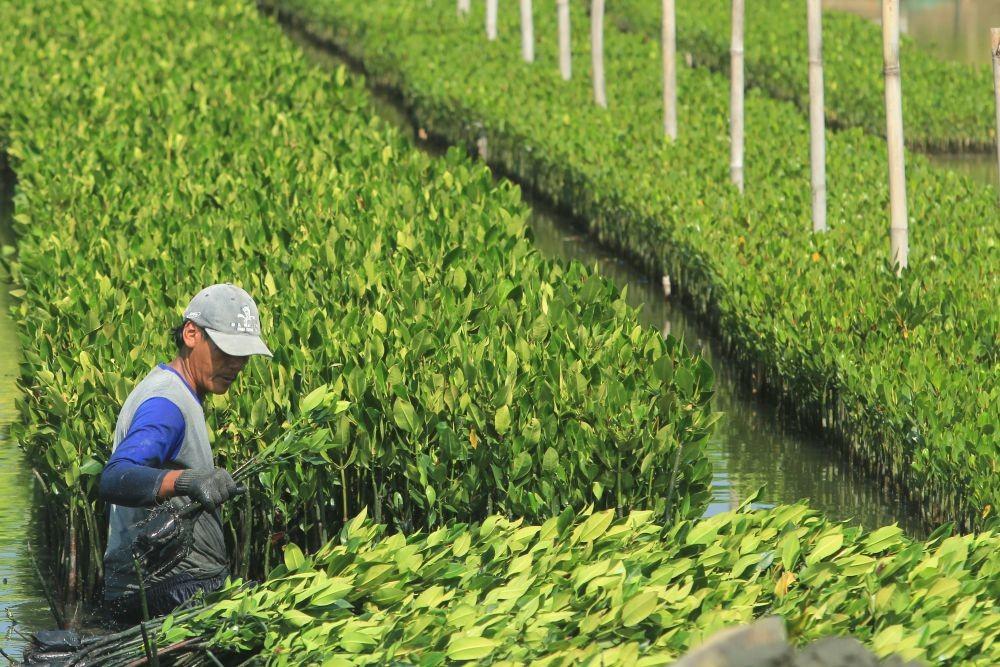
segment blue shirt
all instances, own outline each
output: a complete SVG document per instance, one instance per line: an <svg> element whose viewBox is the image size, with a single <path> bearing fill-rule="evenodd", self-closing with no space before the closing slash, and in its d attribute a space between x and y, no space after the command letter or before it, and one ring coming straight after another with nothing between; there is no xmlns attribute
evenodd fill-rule
<svg viewBox="0 0 1000 667"><path fill-rule="evenodd" d="M171 400L161 397L152 397L143 402L136 411L126 436L112 454L101 475L99 494L103 500L119 505L131 507L153 506L164 476L169 471L169 465L177 456L184 439L185 423L180 409ZM176 373L173 368L160 363L159 368Z"/></svg>

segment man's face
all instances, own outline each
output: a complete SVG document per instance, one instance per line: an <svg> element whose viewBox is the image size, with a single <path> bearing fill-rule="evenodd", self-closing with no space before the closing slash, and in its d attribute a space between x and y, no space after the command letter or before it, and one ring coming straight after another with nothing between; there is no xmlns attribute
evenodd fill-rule
<svg viewBox="0 0 1000 667"><path fill-rule="evenodd" d="M218 394L225 394L247 362L249 357L228 355L220 349L201 328L191 322L187 322L183 332L185 342L190 349L188 363L190 371L196 384L196 392L202 395L209 393Z"/></svg>

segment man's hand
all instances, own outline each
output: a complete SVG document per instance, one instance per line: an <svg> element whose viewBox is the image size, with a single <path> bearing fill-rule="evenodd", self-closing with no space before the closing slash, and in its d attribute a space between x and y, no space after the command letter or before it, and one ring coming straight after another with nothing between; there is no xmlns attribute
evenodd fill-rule
<svg viewBox="0 0 1000 667"><path fill-rule="evenodd" d="M211 470L196 470L190 469L182 471L176 478L173 485L174 495L184 495L200 503L205 510L212 511L231 497L245 493L246 488L242 485L235 482L229 472L221 468L215 468Z"/></svg>

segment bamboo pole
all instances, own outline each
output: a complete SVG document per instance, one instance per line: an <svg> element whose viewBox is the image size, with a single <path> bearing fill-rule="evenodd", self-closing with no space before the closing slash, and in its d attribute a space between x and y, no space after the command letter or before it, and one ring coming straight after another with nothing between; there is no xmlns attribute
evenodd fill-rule
<svg viewBox="0 0 1000 667"><path fill-rule="evenodd" d="M571 77L571 55L570 22L569 0L557 0L558 35L560 71L563 79L568 81Z"/></svg>
<svg viewBox="0 0 1000 667"><path fill-rule="evenodd" d="M493 41L497 40L498 0L486 0L486 32L488 40Z"/></svg>
<svg viewBox="0 0 1000 667"><path fill-rule="evenodd" d="M604 0L592 0L591 17L591 28L593 83L595 101L597 105L603 108L607 108L607 102L604 69L603 46Z"/></svg>
<svg viewBox="0 0 1000 667"><path fill-rule="evenodd" d="M457 0L457 13L461 16L468 15L471 8L470 4L471 0Z"/></svg>
<svg viewBox="0 0 1000 667"><path fill-rule="evenodd" d="M677 138L677 91L676 68L676 23L675 0L662 0L662 52L664 85L663 89L664 125L664 132L666 136L673 140Z"/></svg>
<svg viewBox="0 0 1000 667"><path fill-rule="evenodd" d="M824 93L824 80L822 54L822 0L808 0L809 83L810 97L811 158L812 211L813 232L822 232L827 230L826 189L826 159Z"/></svg>
<svg viewBox="0 0 1000 667"><path fill-rule="evenodd" d="M998 175L1000 175L1000 28L991 28L991 44L996 104L997 128L997 147L998 169Z"/></svg>
<svg viewBox="0 0 1000 667"><path fill-rule="evenodd" d="M902 94L899 55L900 29L900 0L883 0L882 10L883 26L883 43L889 179L890 213L890 260L896 267L897 276L908 264L908 228L905 177L903 120L902 115Z"/></svg>
<svg viewBox="0 0 1000 667"><path fill-rule="evenodd" d="M525 62L531 63L535 60L534 49L534 33L532 4L532 0L520 0L520 9L522 40L522 56Z"/></svg>
<svg viewBox="0 0 1000 667"><path fill-rule="evenodd" d="M745 0L732 0L731 78L731 116L730 120L731 138L731 162L730 167L731 179L741 193L744 191L744 97L745 91L744 68L744 38Z"/></svg>

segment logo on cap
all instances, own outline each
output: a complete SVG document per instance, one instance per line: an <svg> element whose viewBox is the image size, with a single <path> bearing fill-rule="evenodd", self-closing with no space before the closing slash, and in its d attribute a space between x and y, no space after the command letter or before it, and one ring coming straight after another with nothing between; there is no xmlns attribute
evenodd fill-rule
<svg viewBox="0 0 1000 667"><path fill-rule="evenodd" d="M253 315L249 305L242 305L241 312L236 315L239 322L231 322L231 326L241 333L257 333L259 326L257 316Z"/></svg>

